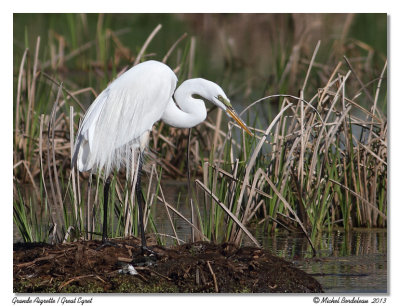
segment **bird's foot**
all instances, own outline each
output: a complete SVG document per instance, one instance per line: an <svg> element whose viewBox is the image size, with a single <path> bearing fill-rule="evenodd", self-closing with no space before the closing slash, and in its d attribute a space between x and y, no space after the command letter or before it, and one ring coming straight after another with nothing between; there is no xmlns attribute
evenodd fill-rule
<svg viewBox="0 0 400 306"><path fill-rule="evenodd" d="M153 250L146 246L141 246L141 254L139 255L134 256L131 263L135 266L150 266L154 265L159 258L159 255Z"/></svg>
<svg viewBox="0 0 400 306"><path fill-rule="evenodd" d="M141 246L142 255L144 255L145 257L145 255L158 257L158 256L157 252L156 252L148 247L146 246Z"/></svg>
<svg viewBox="0 0 400 306"><path fill-rule="evenodd" d="M97 251L103 248L111 246L118 247L118 244L115 243L108 240L109 239L104 239L103 238L102 243L99 247L96 248L96 252Z"/></svg>

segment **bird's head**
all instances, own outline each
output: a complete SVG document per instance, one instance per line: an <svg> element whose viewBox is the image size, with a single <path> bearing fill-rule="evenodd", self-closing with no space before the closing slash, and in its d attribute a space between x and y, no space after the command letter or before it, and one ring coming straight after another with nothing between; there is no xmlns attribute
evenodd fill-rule
<svg viewBox="0 0 400 306"><path fill-rule="evenodd" d="M254 136L253 135L245 123L241 120L239 116L233 108L229 100L224 93L224 95L219 94L215 97L213 102L219 107L223 109L226 113L229 116L237 122L241 128L243 128L250 136Z"/></svg>
<svg viewBox="0 0 400 306"><path fill-rule="evenodd" d="M232 106L230 101L221 87L217 84L208 80L200 79L195 79L200 81L201 80L202 86L201 94L194 96L200 96L201 99L207 100L218 107L225 111L227 115L236 121L242 129L243 128L250 136L254 136L253 135L245 123L241 120L239 116Z"/></svg>

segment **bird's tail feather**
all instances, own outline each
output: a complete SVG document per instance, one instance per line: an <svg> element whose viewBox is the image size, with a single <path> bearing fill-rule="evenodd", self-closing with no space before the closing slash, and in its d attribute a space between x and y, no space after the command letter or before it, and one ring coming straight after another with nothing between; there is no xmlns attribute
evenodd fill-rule
<svg viewBox="0 0 400 306"><path fill-rule="evenodd" d="M75 166L77 161L79 150L83 137L81 136L79 136L76 143L75 143L73 156L71 162L71 168L73 169Z"/></svg>
<svg viewBox="0 0 400 306"><path fill-rule="evenodd" d="M90 147L88 142L84 137L80 136L75 146L72 161L72 167L76 167L74 166L77 165L79 171L83 172L90 171L92 168L92 163L90 159Z"/></svg>

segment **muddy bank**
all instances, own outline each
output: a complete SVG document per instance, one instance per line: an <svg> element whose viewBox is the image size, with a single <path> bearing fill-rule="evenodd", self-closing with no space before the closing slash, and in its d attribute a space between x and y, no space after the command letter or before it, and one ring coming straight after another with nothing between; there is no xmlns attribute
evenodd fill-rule
<svg viewBox="0 0 400 306"><path fill-rule="evenodd" d="M158 293L167 292L201 292L210 293L217 292L230 293L243 292L248 293L252 292L265 293L302 292L307 293L322 292L322 287L315 279L286 261L260 249L249 247L238 248L231 244L216 245L203 242L191 243L167 249L156 245L151 247L157 254L157 260L152 260L153 256L141 256L140 241L135 238L128 239L113 239L114 245L98 249L101 241L82 241L57 245L39 244L14 244L13 263L14 278L13 282L14 292L61 292L65 293L128 292L135 293L154 292ZM133 257L137 275L121 274Z"/></svg>

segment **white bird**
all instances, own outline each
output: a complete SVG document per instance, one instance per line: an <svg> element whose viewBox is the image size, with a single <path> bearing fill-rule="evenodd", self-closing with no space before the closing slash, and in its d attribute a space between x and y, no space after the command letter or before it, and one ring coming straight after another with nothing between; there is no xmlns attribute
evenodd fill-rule
<svg viewBox="0 0 400 306"><path fill-rule="evenodd" d="M104 192L103 244L107 237L107 213L108 191L110 182L109 177L110 172L123 166L129 171L135 153L139 153L137 172L136 191L139 213L139 219L142 241L142 248L147 249L144 233L143 222L142 196L140 182L143 152L148 142L150 132L154 124L161 119L169 125L180 128L190 128L197 125L206 119L207 113L204 101L208 101L222 109L240 125L248 134L252 135L247 127L234 110L228 98L220 86L210 81L200 78L186 80L176 89L178 79L173 71L166 65L160 62L151 60L139 64L133 67L114 80L95 100L87 111L80 125L76 140L72 162L72 166L77 165L79 171L84 172L89 171L93 173L103 171L106 181Z"/></svg>

